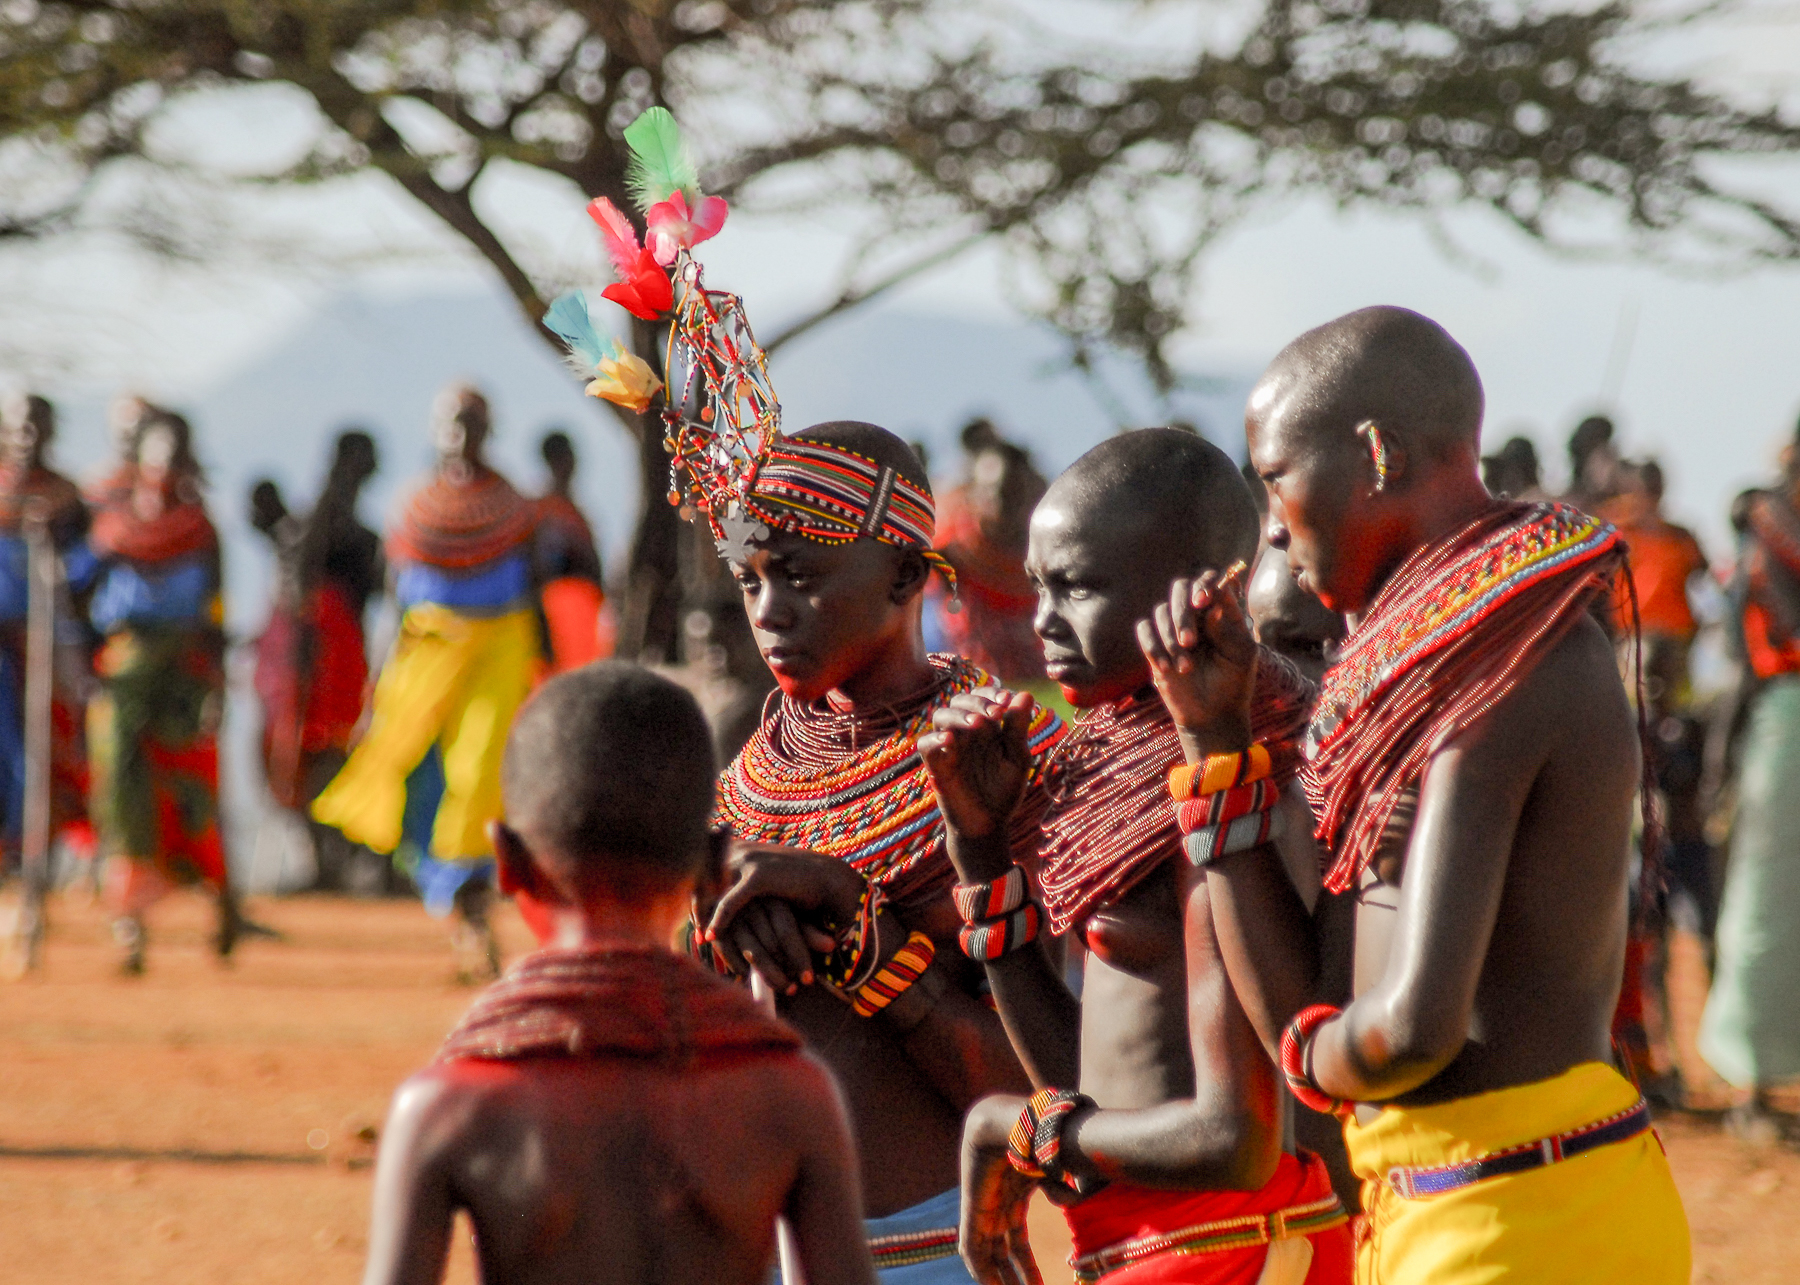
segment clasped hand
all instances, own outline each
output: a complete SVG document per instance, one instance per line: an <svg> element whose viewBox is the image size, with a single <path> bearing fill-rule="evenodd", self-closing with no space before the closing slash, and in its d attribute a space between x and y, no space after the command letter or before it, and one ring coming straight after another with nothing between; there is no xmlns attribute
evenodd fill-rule
<svg viewBox="0 0 1800 1285"><path fill-rule="evenodd" d="M1031 767L1029 732L1036 705L1033 696L990 686L957 696L933 714L931 730L918 737L918 748L937 795L945 824L957 840L982 840L1000 835L1023 794ZM1009 853L994 853L993 869L963 869L970 860L982 860L967 843L952 842L949 849L964 882L981 882L1000 876L1011 864Z"/></svg>
<svg viewBox="0 0 1800 1285"><path fill-rule="evenodd" d="M864 877L838 857L802 849L734 842L727 859L728 887L705 920L704 935L736 975L745 976L753 967L778 994L792 995L815 980L815 957L831 953L837 940L820 925L827 920L844 926L856 918L865 886Z"/></svg>

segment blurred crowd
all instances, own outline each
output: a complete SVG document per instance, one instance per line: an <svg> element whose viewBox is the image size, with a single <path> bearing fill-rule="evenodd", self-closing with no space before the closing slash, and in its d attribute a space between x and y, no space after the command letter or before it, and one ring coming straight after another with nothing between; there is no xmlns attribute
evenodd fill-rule
<svg viewBox="0 0 1800 1285"><path fill-rule="evenodd" d="M435 913L456 912L460 968L491 976L499 963L486 913L497 890L483 826L496 812L496 757L516 706L543 677L612 653L613 625L594 529L571 496L577 453L560 430L541 438L546 484L526 498L486 462L489 408L477 389L457 385L438 398L430 420L438 462L381 536L358 518L359 495L380 464L374 439L360 428L341 430L311 508L296 511L274 481L257 481L248 498L250 524L272 544L276 574L253 665L268 793L307 847L308 887L370 894L417 890ZM1711 551L1664 513L1665 474L1658 459L1627 456L1609 419L1591 416L1569 436L1567 502L1613 522L1631 547L1631 579L1608 609L1623 671L1638 698L1656 791L1639 831L1646 872L1614 1031L1622 1055L1651 1096L1675 1104L1686 1096L1672 1048L1668 968L1675 935L1690 937L1713 974L1699 1041L1708 1063L1747 1095L1733 1122L1748 1132L1768 1131L1768 1090L1800 1069L1800 705L1800 429L1765 486L1742 493L1731 508L1732 549ZM125 970L144 969L148 909L173 883L200 883L218 899L220 954L257 928L240 911L218 819L218 738L225 678L220 546L188 421L139 398L121 398L111 413L113 460L84 488L53 470L56 411L43 397L12 399L0 415L0 810L9 869L26 843L28 618L33 601L56 603L49 675L49 827L72 868L107 897ZM1056 705L1032 626L1037 597L1024 563L1031 513L1047 487L1029 452L983 417L961 429L961 458L938 483L938 546L958 571L955 595L935 586L925 614L927 640ZM770 687L728 588L689 612L685 656L672 670L701 700L727 759L759 718ZM1249 582L1259 637L1317 677L1344 633L1343 623L1295 586L1280 551L1264 547ZM1489 491L1518 500L1549 500L1533 440L1519 434L1482 461ZM400 624L384 659L370 657L371 609L391 598Z"/></svg>

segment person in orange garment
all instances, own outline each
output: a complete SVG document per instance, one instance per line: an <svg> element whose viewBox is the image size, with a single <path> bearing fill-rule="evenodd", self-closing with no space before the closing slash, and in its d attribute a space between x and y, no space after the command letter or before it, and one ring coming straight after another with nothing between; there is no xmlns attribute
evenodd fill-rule
<svg viewBox="0 0 1800 1285"><path fill-rule="evenodd" d="M545 622L547 659L551 672L560 673L611 655L613 641L605 608L604 575L596 541L590 523L572 498L572 482L578 463L568 435L554 430L543 438L539 448L550 473L551 486L538 500L538 526L535 551L538 564L539 598Z"/></svg>
<svg viewBox="0 0 1800 1285"><path fill-rule="evenodd" d="M765 1013L744 993L669 949L701 886L719 881L722 836L709 833L714 763L709 730L693 699L673 683L636 666L604 661L549 680L520 712L507 743L503 771L505 819L491 826L503 889L513 895L542 945L481 995L429 1065L399 1087L380 1145L365 1285L436 1285L442 1278L456 1211L466 1211L474 1225L481 1279L489 1285L764 1285L774 1256L776 1218L788 1219L808 1285L873 1285L873 1266L863 1241L857 1171L844 1105L830 1075L792 1028Z"/></svg>
<svg viewBox="0 0 1800 1285"><path fill-rule="evenodd" d="M1662 848L1658 855L1665 886L1636 917L1627 948L1625 975L1614 1023L1615 1042L1648 1096L1660 1104L1679 1105L1683 1091L1669 1042L1670 1019L1666 993L1666 931L1671 913L1680 915L1709 947L1716 910L1712 861L1699 799L1702 728L1692 711L1689 653L1698 627L1688 596L1688 585L1709 565L1696 538L1687 528L1668 522L1661 510L1665 481L1659 462L1622 462L1614 472L1618 494L1597 506L1598 515L1613 523L1627 546L1633 589L1620 582L1613 597L1614 635L1619 641L1621 670L1630 674L1634 621L1641 631L1641 657L1646 720L1653 733L1647 746L1663 807Z"/></svg>

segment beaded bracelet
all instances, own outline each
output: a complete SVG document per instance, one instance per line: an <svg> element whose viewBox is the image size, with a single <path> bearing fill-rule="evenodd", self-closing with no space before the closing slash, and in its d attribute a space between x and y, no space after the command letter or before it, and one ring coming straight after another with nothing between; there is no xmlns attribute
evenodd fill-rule
<svg viewBox="0 0 1800 1285"><path fill-rule="evenodd" d="M853 992L869 980L879 958L878 920L887 898L878 883L869 880L865 886L855 919L848 927L837 931L837 943L830 955L823 960L817 972L826 984L842 991Z"/></svg>
<svg viewBox="0 0 1800 1285"><path fill-rule="evenodd" d="M1271 809L1245 814L1223 824L1200 827L1184 833L1182 842L1185 853L1193 866L1203 868L1224 857L1247 851L1279 838L1284 828L1287 814Z"/></svg>
<svg viewBox="0 0 1800 1285"><path fill-rule="evenodd" d="M1009 1134L1007 1159L1014 1169L1028 1178L1062 1183L1080 1195L1086 1195L1104 1184L1068 1173L1062 1163L1063 1136L1076 1110L1096 1105L1091 1098L1069 1089L1044 1088L1031 1096Z"/></svg>
<svg viewBox="0 0 1800 1285"><path fill-rule="evenodd" d="M953 903L964 922L971 924L1010 913L1023 905L1027 898L1028 886L1024 871L1021 867L1014 865L1001 878L988 883L958 884L952 889Z"/></svg>
<svg viewBox="0 0 1800 1285"><path fill-rule="evenodd" d="M1342 1013L1338 1007L1325 1004L1315 1004L1302 1010L1284 1031L1280 1045L1280 1065L1290 1092L1302 1104L1320 1113L1340 1116L1349 1110L1346 1102L1327 1096L1315 1082L1309 1068L1311 1045L1319 1026Z"/></svg>
<svg viewBox="0 0 1800 1285"><path fill-rule="evenodd" d="M897 999L919 980L935 956L935 944L925 933L913 931L903 946L867 983L855 991L852 1008L859 1017L872 1017Z"/></svg>
<svg viewBox="0 0 1800 1285"><path fill-rule="evenodd" d="M1271 775L1273 763L1267 746L1259 742L1240 752L1210 755L1197 765L1182 765L1172 769L1169 779L1170 794L1177 800L1201 797L1264 779Z"/></svg>
<svg viewBox="0 0 1800 1285"><path fill-rule="evenodd" d="M1279 798L1279 789L1271 777L1202 797L1180 800L1175 803L1176 821L1184 834L1205 826L1224 824L1248 814L1270 810Z"/></svg>
<svg viewBox="0 0 1800 1285"><path fill-rule="evenodd" d="M1028 902L1007 916L967 924L959 933L959 945L965 955L979 962L995 961L1035 940L1041 928L1042 915L1034 902Z"/></svg>

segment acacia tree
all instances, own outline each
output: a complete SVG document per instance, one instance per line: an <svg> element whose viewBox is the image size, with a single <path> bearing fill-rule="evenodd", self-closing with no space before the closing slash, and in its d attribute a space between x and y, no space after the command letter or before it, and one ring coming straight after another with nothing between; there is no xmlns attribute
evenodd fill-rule
<svg viewBox="0 0 1800 1285"><path fill-rule="evenodd" d="M1215 235L1258 205L1304 193L1416 212L1427 220L1460 204L1485 205L1547 245L1734 263L1800 256L1797 216L1717 177L1720 159L1794 154L1800 126L1677 80L1660 80L1632 69L1633 38L1656 29L1622 0L1585 12L1538 12L1484 0L1269 0L1230 47L1166 48L1131 35L1148 10L1201 24L1201 0L1089 0L1086 30L1034 30L1023 5L995 0L0 0L0 243L92 231L118 219L166 244L192 233L178 224L146 228L101 199L109 172L177 164L157 144L157 121L189 95L276 82L304 92L319 117L311 148L254 176L259 184L313 182L377 170L486 258L533 322L567 271L499 230L478 199L489 176L509 162L560 176L581 194L625 203L623 129L645 106L664 102L695 129L710 187L753 211L842 205L858 230L835 288L770 347L986 240L1003 245L1022 308L1067 334L1078 362L1102 345L1136 354L1164 387L1173 380L1167 349L1188 315L1197 260ZM638 441L644 507L631 554L624 648L668 653L680 598L679 525L661 498L667 471L654 425L625 416ZM653 335L635 322L632 339L648 355Z"/></svg>

